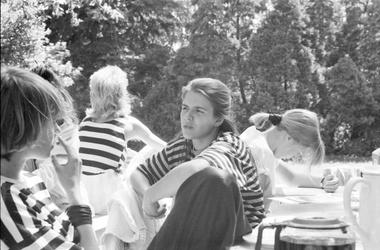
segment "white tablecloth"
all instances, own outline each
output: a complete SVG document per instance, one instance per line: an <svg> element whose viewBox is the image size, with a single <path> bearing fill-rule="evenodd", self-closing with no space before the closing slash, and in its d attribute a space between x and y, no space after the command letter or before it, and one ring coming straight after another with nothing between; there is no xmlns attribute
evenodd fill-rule
<svg viewBox="0 0 380 250"><path fill-rule="evenodd" d="M334 193L326 193L323 189L309 188L283 188L282 196L275 197L272 199L272 203L270 207L270 212L264 222L279 222L292 219L295 217L312 217L317 216L337 218L346 222L347 220L344 215L343 198L343 187L341 187ZM233 246L230 250L239 250L254 249L257 238L257 227L251 234L244 237L245 241L237 246ZM274 241L274 229L267 228L263 232L262 249L273 249ZM356 241L356 250L362 250L363 248L359 238L357 236ZM353 197L353 201L356 201L355 197Z"/></svg>

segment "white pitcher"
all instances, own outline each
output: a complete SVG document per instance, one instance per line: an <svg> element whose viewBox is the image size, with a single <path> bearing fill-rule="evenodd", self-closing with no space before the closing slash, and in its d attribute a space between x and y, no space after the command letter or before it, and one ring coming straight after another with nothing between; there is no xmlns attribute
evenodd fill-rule
<svg viewBox="0 0 380 250"><path fill-rule="evenodd" d="M356 177L351 179L346 185L344 191L344 205L345 213L348 218L353 224L354 230L359 234L365 250L380 250L380 170L376 169L372 170L365 170L362 172L363 178ZM355 185L360 183L362 184L360 192L359 221L358 222L352 211L351 202L351 194Z"/></svg>

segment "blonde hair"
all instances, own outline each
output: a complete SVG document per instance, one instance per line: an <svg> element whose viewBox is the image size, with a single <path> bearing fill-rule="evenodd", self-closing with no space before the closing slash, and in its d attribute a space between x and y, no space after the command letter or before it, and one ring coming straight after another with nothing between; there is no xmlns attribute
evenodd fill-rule
<svg viewBox="0 0 380 250"><path fill-rule="evenodd" d="M91 109L86 110L87 115L92 116L96 118L104 119L110 117L117 117L130 114L131 110L130 101L127 90L128 83L127 74L117 66L110 66L110 65L100 69L91 75L90 80L90 93Z"/></svg>
<svg viewBox="0 0 380 250"><path fill-rule="evenodd" d="M302 145L311 149L312 148L311 165L317 165L323 162L324 157L325 153L325 148L320 133L319 121L316 113L305 109L294 109L286 111L283 115L275 115L267 113L258 113L251 116L249 120L259 129L266 126L269 122L271 126L275 126L279 129L283 129L296 141Z"/></svg>
<svg viewBox="0 0 380 250"><path fill-rule="evenodd" d="M36 74L25 70L14 67L2 67L1 72L1 158L10 159L12 153L30 144L35 143L44 126L50 121L55 122L59 119L65 118L68 114L65 108L65 101L63 97L53 85Z"/></svg>

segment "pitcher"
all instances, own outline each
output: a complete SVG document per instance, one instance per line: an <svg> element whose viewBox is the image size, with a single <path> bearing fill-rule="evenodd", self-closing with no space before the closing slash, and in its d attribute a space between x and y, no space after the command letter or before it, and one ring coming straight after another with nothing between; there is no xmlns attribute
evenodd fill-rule
<svg viewBox="0 0 380 250"><path fill-rule="evenodd" d="M365 250L376 250L380 249L380 170L374 170L365 170L362 172L363 178L356 177L351 179L346 185L344 191L344 207L346 215L353 224L354 230L359 234ZM360 183L362 184L360 192L359 221L358 222L352 211L351 202L351 194L355 185Z"/></svg>

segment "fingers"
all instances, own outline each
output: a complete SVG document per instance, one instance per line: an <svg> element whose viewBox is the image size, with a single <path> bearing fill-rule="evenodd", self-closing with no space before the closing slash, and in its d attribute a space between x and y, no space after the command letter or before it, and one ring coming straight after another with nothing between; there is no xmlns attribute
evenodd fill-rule
<svg viewBox="0 0 380 250"><path fill-rule="evenodd" d="M54 169L59 171L60 164L59 164L56 156L54 155L51 156L51 157L53 165L53 166L56 168Z"/></svg>
<svg viewBox="0 0 380 250"><path fill-rule="evenodd" d="M167 211L166 204L165 204L161 206L160 207L158 203L154 203L156 204L151 204L151 206L147 207L144 208L144 205L143 207L143 211L145 215L151 218L153 218L157 219L165 217L166 211Z"/></svg>
<svg viewBox="0 0 380 250"><path fill-rule="evenodd" d="M327 192L335 192L336 190L339 186L339 180L333 177L332 180L330 177L330 180L326 180L323 185L323 189Z"/></svg>
<svg viewBox="0 0 380 250"><path fill-rule="evenodd" d="M165 208L161 209L155 218L158 219L165 217L165 215L167 210L168 209Z"/></svg>
<svg viewBox="0 0 380 250"><path fill-rule="evenodd" d="M71 156L71 158L76 156L76 155L73 148L67 144L68 143L59 136L58 137L59 142L60 142L67 153L70 158Z"/></svg>
<svg viewBox="0 0 380 250"><path fill-rule="evenodd" d="M331 174L326 174L324 180L322 184L322 188L327 192L335 192L336 190L339 186L339 179L335 176Z"/></svg>

